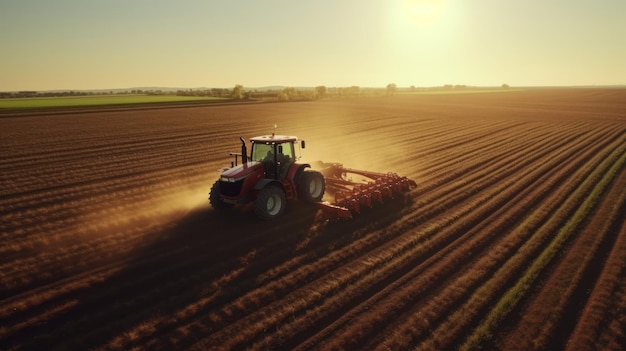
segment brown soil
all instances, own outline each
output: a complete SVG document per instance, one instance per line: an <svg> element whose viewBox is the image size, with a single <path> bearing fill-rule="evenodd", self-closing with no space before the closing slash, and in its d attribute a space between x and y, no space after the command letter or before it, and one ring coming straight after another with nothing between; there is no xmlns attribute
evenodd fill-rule
<svg viewBox="0 0 626 351"><path fill-rule="evenodd" d="M625 292L624 215L626 180L626 89L532 89L497 93L410 95L285 103L162 106L152 109L123 109L4 115L0 120L2 151L0 158L0 345L9 350L54 349L330 349L450 349L472 347L467 341L480 334L479 345L486 348L552 348L623 349ZM258 221L247 206L222 214L210 208L206 196L220 169L230 164L229 152L239 151L239 138L271 133L275 123L279 134L297 135L307 141L303 159L340 162L349 167L402 174L416 181L419 186L408 197L368 211L351 221L325 223L313 208L293 201L282 219L269 223ZM556 253L495 325L484 335L476 326L488 320L528 270L562 238Z"/></svg>

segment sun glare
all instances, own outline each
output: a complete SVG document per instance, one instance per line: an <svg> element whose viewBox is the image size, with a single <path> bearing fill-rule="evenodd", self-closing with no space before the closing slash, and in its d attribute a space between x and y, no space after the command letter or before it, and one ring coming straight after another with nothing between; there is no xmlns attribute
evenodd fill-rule
<svg viewBox="0 0 626 351"><path fill-rule="evenodd" d="M462 6L458 2L443 0L396 0L390 4L387 31L387 43L389 50L388 54L392 59L393 64L389 69L390 73L403 79L409 79L422 84L439 84L442 80L449 79L445 77L450 68L448 58L454 56L454 52L464 44L458 40L460 36Z"/></svg>
<svg viewBox="0 0 626 351"><path fill-rule="evenodd" d="M454 20L447 1L445 0L402 0L394 3L391 13L389 25L390 41L397 53L404 54L422 54L426 51L431 52L434 50L450 44L450 33L458 27Z"/></svg>
<svg viewBox="0 0 626 351"><path fill-rule="evenodd" d="M393 29L393 35L397 37L405 37L406 40L416 36L427 35L432 38L446 32L455 25L451 21L450 11L447 0L403 0L396 2L391 13L390 24Z"/></svg>
<svg viewBox="0 0 626 351"><path fill-rule="evenodd" d="M446 0L404 0L403 12L407 20L417 25L426 26L436 23L443 15L446 5Z"/></svg>

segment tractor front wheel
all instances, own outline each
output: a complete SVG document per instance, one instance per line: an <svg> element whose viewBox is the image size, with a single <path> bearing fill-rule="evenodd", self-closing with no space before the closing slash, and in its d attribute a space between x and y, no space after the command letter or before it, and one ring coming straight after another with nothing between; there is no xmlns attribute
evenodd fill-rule
<svg viewBox="0 0 626 351"><path fill-rule="evenodd" d="M316 171L309 170L303 172L300 181L298 185L298 197L304 201L308 203L320 202L323 197L325 190L325 178L320 172Z"/></svg>
<svg viewBox="0 0 626 351"><path fill-rule="evenodd" d="M209 201L212 207L219 210L223 210L231 208L232 206L231 204L224 202L220 195L221 194L220 189L220 182L216 181L213 185L209 194Z"/></svg>
<svg viewBox="0 0 626 351"><path fill-rule="evenodd" d="M286 197L284 191L279 187L272 185L268 185L260 191L255 202L254 210L256 215L263 220L271 220L278 217L284 213L286 206Z"/></svg>

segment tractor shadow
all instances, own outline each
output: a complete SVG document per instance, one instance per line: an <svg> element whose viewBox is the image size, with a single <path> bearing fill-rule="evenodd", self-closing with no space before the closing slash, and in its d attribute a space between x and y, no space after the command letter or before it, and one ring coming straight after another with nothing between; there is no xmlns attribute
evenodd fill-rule
<svg viewBox="0 0 626 351"><path fill-rule="evenodd" d="M316 207L296 202L290 203L283 217L271 222L262 221L253 216L250 209L245 208L229 212L214 211L208 205L196 208L181 218L176 219L169 227L146 235L150 242L130 252L122 268L114 274L71 295L78 302L75 307L56 317L40 330L39 337L30 340L28 335L18 335L19 343L31 349L90 349L105 346L121 336L123 348L143 347L157 341L161 348L186 348L206 332L196 331L188 337L170 344L168 335L231 304L262 285L268 274L297 256L312 251L319 255L350 243L355 238L354 234L384 228L399 218L406 203L401 201L394 201L383 207L366 211L352 220L327 222L321 220ZM226 324L245 315L244 311L225 319ZM157 325L152 332L140 332L153 322Z"/></svg>
<svg viewBox="0 0 626 351"><path fill-rule="evenodd" d="M129 264L121 275L130 278L149 272L155 277L133 285L135 293L152 292L155 296L148 306L136 306L144 312L157 311L162 314L171 315L184 308L196 304L198 300L207 295L212 296L212 302L201 306L194 316L215 310L239 298L257 286L259 275L288 260L294 256L297 244L308 232L316 219L316 210L295 202L289 204L284 216L274 221L263 221L255 217L251 208L239 208L224 212L214 210L206 206L192 211L189 215L175 223L174 227L163 233L159 240L133 254L133 260L137 264ZM134 324L142 323L140 317ZM134 298L129 294L128 301Z"/></svg>

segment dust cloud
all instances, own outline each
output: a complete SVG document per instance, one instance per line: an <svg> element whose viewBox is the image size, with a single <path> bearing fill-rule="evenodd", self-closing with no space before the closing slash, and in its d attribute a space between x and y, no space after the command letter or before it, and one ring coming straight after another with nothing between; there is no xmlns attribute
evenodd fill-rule
<svg viewBox="0 0 626 351"><path fill-rule="evenodd" d="M311 142L307 141L307 147L302 153L302 162L313 163L317 161L322 161L328 163L342 163L345 167L378 172L389 172L389 160L397 158L397 153L391 145L384 145L375 140L369 141L361 136L343 136L336 139L312 140Z"/></svg>
<svg viewBox="0 0 626 351"><path fill-rule="evenodd" d="M211 184L194 184L192 185L173 188L167 191L153 192L142 195L141 199L130 197L114 196L111 202L95 211L83 215L78 226L72 230L75 235L72 240L95 250L108 251L100 255L112 256L122 253L126 253L139 246L144 246L162 237L190 214L204 206L208 207L208 192Z"/></svg>

